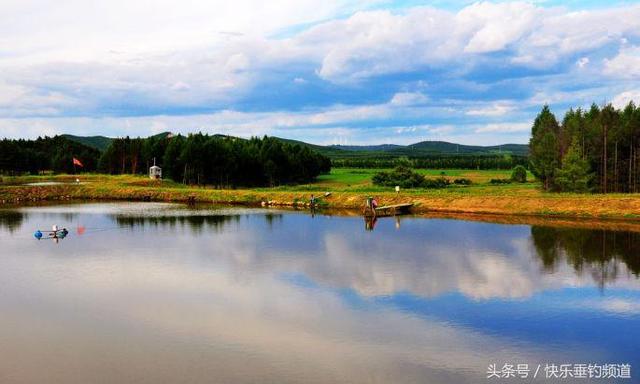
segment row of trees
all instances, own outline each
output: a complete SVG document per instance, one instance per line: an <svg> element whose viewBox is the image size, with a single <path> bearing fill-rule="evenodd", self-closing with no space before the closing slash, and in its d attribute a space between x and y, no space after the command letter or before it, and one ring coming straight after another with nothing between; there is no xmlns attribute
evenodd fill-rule
<svg viewBox="0 0 640 384"><path fill-rule="evenodd" d="M602 193L619 192L637 192L639 188L640 144L640 109L631 102L622 110L614 108L611 104L600 107L594 104L588 111L571 109L565 115L560 124L548 106L544 106L534 121L530 143L530 156L532 171L543 183L544 189L549 190L584 192L589 190Z"/></svg>
<svg viewBox="0 0 640 384"><path fill-rule="evenodd" d="M132 173L145 173L154 160L163 168L164 175L176 181L191 184L206 184L221 187L250 186L273 186L292 183L302 183L311 181L320 174L329 172L331 167L330 159L304 146L286 143L274 138L254 138L247 140L217 135L212 136L199 133L186 136L182 135L133 139L129 138L115 139L100 158L99 169L104 172L113 174Z"/></svg>
<svg viewBox="0 0 640 384"><path fill-rule="evenodd" d="M459 155L436 155L425 157L405 158L407 157L393 158L356 158L334 159L332 162L334 167L365 168L392 168L398 165L405 165L408 159L411 168L428 169L501 169L507 170L511 169L518 165L528 166L528 158L525 156L511 155L480 155L463 154Z"/></svg>
<svg viewBox="0 0 640 384"><path fill-rule="evenodd" d="M82 162L84 171L95 171L100 154L98 150L70 140L62 136L40 138L33 140L14 140L6 139L0 140L0 174L11 175L17 175L27 173L36 174L40 172L50 170L61 173L73 173L74 169L73 161L74 157Z"/></svg>

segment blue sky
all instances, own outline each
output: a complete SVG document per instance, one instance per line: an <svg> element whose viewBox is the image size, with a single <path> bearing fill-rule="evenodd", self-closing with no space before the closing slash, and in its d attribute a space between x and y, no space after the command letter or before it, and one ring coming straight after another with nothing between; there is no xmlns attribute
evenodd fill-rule
<svg viewBox="0 0 640 384"><path fill-rule="evenodd" d="M246 137L269 134L324 144L410 143L425 140L444 140L470 144L527 143L532 119L545 102L560 116L569 107L611 102L619 106L633 100L640 103L640 5L635 2L560 1L510 2L343 0L326 1L278 0L266 3L247 0L174 2L170 0L89 2L74 0L64 2L7 0L0 5L0 137L32 137L62 133L117 136L144 136L164 131L221 133Z"/></svg>

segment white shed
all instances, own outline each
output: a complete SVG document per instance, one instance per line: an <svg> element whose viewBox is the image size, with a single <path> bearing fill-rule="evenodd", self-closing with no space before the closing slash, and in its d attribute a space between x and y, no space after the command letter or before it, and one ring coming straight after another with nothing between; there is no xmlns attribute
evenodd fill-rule
<svg viewBox="0 0 640 384"><path fill-rule="evenodd" d="M160 166L155 165L155 157L154 159L154 165L149 168L149 177L152 179L162 179L162 170Z"/></svg>

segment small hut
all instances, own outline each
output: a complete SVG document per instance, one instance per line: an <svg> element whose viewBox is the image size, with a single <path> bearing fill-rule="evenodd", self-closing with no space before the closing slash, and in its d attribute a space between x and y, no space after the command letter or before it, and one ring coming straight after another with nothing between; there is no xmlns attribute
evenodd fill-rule
<svg viewBox="0 0 640 384"><path fill-rule="evenodd" d="M154 160L154 165L149 168L149 177L152 179L159 180L157 179L162 179L162 171L161 167L160 167L155 164L155 157Z"/></svg>

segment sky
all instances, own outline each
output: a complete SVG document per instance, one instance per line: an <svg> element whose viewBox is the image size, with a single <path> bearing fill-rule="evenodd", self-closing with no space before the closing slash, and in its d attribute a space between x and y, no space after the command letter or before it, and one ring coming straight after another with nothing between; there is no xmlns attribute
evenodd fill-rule
<svg viewBox="0 0 640 384"><path fill-rule="evenodd" d="M199 1L139 0L86 1L0 0L0 137L27 138L65 133L81 135L145 136L166 131L185 134L195 132L228 134L242 137L272 135L321 144L407 144L425 140L439 140L482 145L528 142L532 120L545 103L560 117L568 108L610 103L620 107L632 100L640 104L640 1L566 1L509 2L346 0Z"/></svg>

